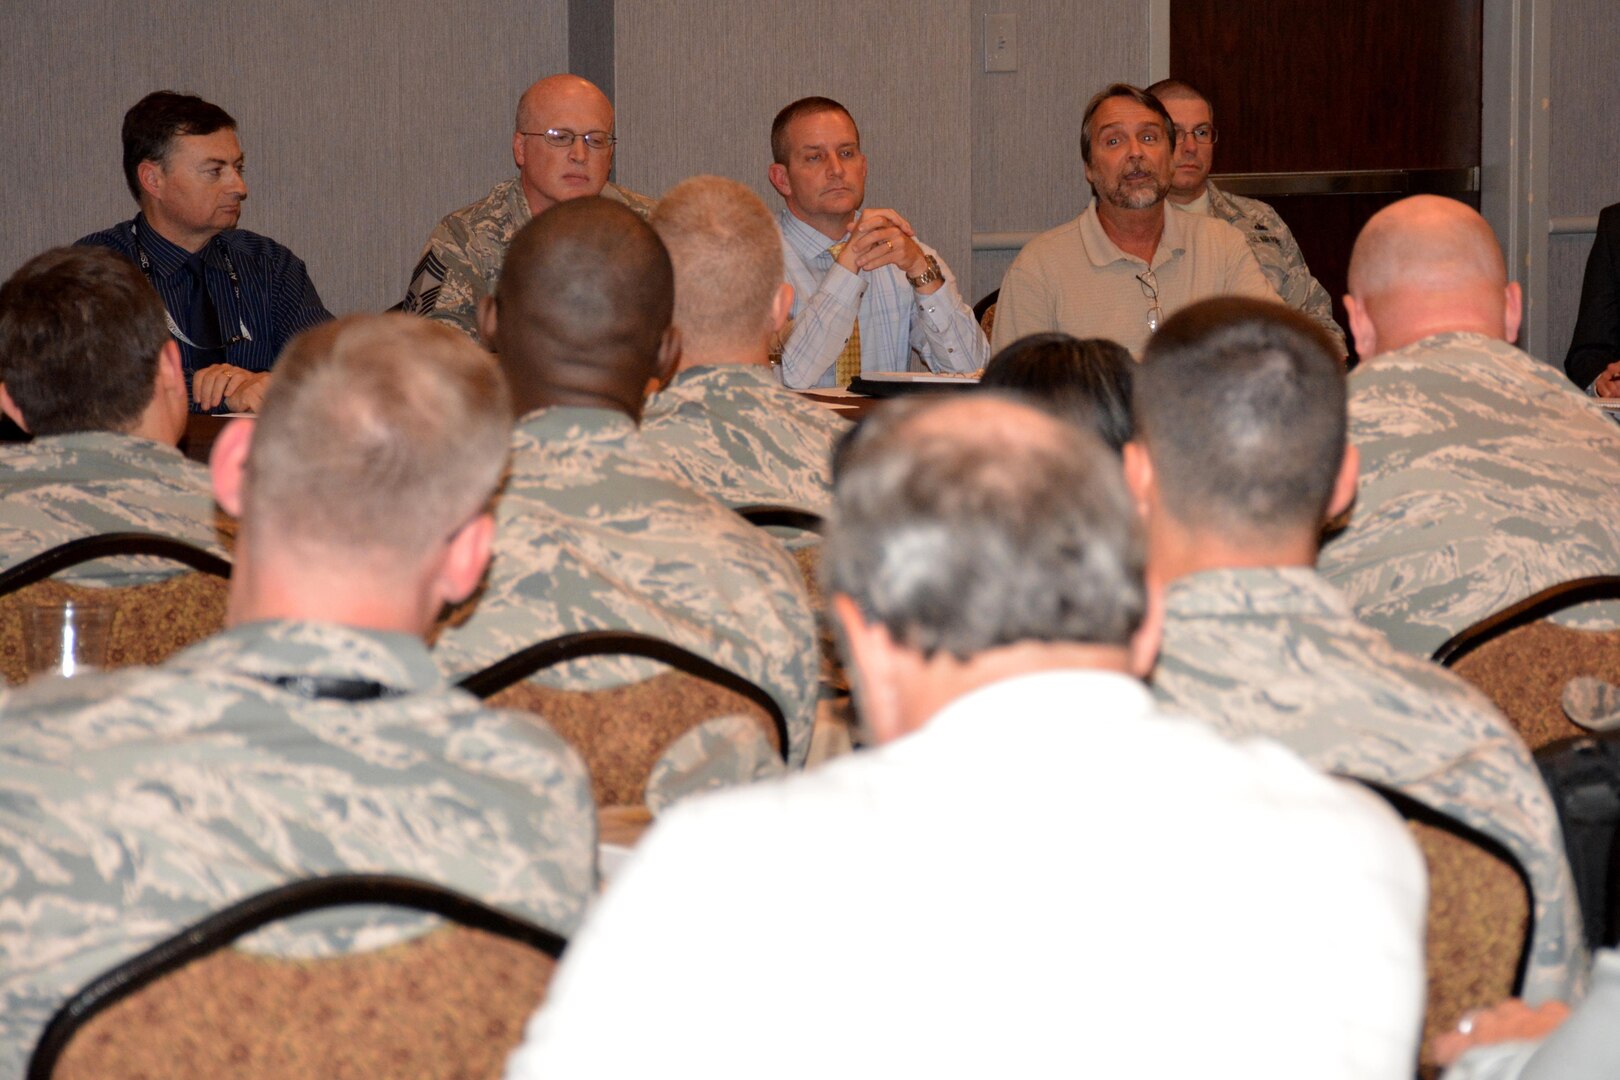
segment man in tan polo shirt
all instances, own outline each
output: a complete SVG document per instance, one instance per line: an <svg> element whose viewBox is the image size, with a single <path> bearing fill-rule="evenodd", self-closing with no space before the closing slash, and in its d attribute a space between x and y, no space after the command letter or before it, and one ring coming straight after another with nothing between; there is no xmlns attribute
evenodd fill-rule
<svg viewBox="0 0 1620 1080"><path fill-rule="evenodd" d="M1096 194L1082 215L1033 239L1017 257L1003 281L994 322L994 351L1029 333L1058 330L1080 337L1109 337L1138 355L1155 329L1173 312L1194 301L1223 293L1278 300L1240 231L1222 220L1166 212L1165 202L1173 170L1174 124L1161 101L1137 87L1116 82L1091 99L1083 116L1081 148L1086 178Z"/></svg>

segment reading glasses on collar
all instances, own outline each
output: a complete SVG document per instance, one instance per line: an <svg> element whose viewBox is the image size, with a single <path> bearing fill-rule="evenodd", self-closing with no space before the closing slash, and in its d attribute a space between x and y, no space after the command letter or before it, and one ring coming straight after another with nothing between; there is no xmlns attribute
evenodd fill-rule
<svg viewBox="0 0 1620 1080"><path fill-rule="evenodd" d="M588 149L601 151L610 149L617 141L616 136L611 132L599 130L577 133L569 129L557 128L549 128L540 132L518 132L523 136L542 138L549 146L559 148L571 147L576 140L583 139Z"/></svg>

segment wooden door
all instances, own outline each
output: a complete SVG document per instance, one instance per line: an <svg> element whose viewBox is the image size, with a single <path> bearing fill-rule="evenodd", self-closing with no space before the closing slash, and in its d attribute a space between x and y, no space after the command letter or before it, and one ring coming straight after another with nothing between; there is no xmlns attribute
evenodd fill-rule
<svg viewBox="0 0 1620 1080"><path fill-rule="evenodd" d="M1356 234L1372 212L1406 195L1425 191L1453 195L1478 208L1481 135L1482 0L1358 0L1353 4L1323 3L1319 0L1171 0L1171 75L1197 87L1211 100L1219 135L1214 164L1214 177L1225 189L1271 202L1293 231L1312 271L1334 298L1336 317L1348 333L1342 302L1349 254Z"/></svg>

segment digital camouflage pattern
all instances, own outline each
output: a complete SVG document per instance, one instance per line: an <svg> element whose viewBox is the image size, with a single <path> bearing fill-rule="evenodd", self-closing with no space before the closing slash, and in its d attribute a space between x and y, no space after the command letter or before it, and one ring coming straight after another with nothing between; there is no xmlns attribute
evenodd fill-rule
<svg viewBox="0 0 1620 1080"><path fill-rule="evenodd" d="M18 1076L40 1029L64 998L95 976L231 902L302 877L337 872L392 872L441 883L567 934L576 929L595 884L595 819L588 777L578 755L533 717L487 711L469 694L446 687L423 643L413 637L310 623L268 622L237 627L184 651L160 667L37 683L0 697L0 1076ZM356 908L254 935L254 947L297 956L382 946L432 925L423 915ZM370 680L404 693L363 702L309 699L261 680L286 674Z"/></svg>
<svg viewBox="0 0 1620 1080"><path fill-rule="evenodd" d="M1312 319L1337 342L1341 356L1347 353L1344 332L1335 321L1331 296L1310 272L1299 246L1285 222L1269 204L1258 200L1223 192L1212 182L1206 184L1211 214L1231 224L1242 232L1268 281L1284 302Z"/></svg>
<svg viewBox="0 0 1620 1080"><path fill-rule="evenodd" d="M207 468L187 459L176 448L151 440L110 432L84 432L37 438L28 443L0 444L0 570L66 542L106 533L135 531L169 535L229 560L225 546L235 526L216 508ZM93 561L69 568L57 576L59 581L93 587L122 587L154 582L187 570L185 566L160 558L140 557Z"/></svg>
<svg viewBox="0 0 1620 1080"><path fill-rule="evenodd" d="M507 250L516 232L533 217L517 176L497 184L487 196L445 216L434 229L412 274L402 306L403 310L447 323L479 341L476 312L478 300L494 291ZM602 197L622 203L646 220L656 200L610 183L603 188Z"/></svg>
<svg viewBox="0 0 1620 1080"><path fill-rule="evenodd" d="M826 516L831 510L831 457L834 446L851 425L831 411L783 387L779 377L766 365L699 366L679 372L669 386L648 401L641 427L642 435L659 459L694 487L733 507L755 504L778 504ZM802 534L789 539L790 547L815 539Z"/></svg>
<svg viewBox="0 0 1620 1080"><path fill-rule="evenodd" d="M788 723L791 761L801 763L807 753L818 690L819 663L814 624L802 576L782 545L720 503L670 476L628 416L608 409L553 407L532 412L518 423L504 492L498 505L494 555L487 585L469 619L444 631L435 650L442 668L461 677L542 640L567 633L600 629L632 629L674 642L758 684L780 705ZM626 684L656 675L659 666L646 661L604 658L565 664L536 676L548 684L582 689ZM738 747L739 782L752 775L756 747Z"/></svg>
<svg viewBox="0 0 1620 1080"><path fill-rule="evenodd" d="M661 814L676 802L691 795L764 779L780 778L787 773L782 757L763 734L755 720L747 716L729 715L707 720L686 732L669 744L650 770L646 783L646 806L655 815Z"/></svg>
<svg viewBox="0 0 1620 1080"><path fill-rule="evenodd" d="M1533 1002L1568 997L1583 986L1588 958L1580 914L1555 808L1527 748L1489 701L1450 671L1395 649L1382 635L1357 621L1341 594L1307 567L1206 571L1174 581L1167 590L1164 638L1152 685L1160 701L1203 719L1232 736L1259 734L1275 738L1321 769L1395 790L1501 843L1521 863L1532 886L1535 924L1522 994Z"/></svg>
<svg viewBox="0 0 1620 1080"><path fill-rule="evenodd" d="M1362 456L1359 490L1348 528L1325 543L1318 563L1320 571L1347 596L1358 617L1382 631L1403 651L1425 656L1463 629L1549 586L1583 576L1620 573L1620 430L1557 370L1502 341L1467 333L1446 333L1368 359L1349 378L1349 437ZM1610 626L1620 625L1620 613L1613 604L1580 609Z"/></svg>

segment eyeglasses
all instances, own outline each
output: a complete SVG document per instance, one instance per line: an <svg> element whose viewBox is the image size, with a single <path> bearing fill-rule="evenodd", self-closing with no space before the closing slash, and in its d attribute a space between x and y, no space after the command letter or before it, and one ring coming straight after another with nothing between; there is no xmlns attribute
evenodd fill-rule
<svg viewBox="0 0 1620 1080"><path fill-rule="evenodd" d="M1179 143L1184 137L1190 137L1197 143L1205 145L1213 144L1218 141L1218 130L1210 124L1205 124L1189 129L1184 129L1177 125L1173 130L1174 140Z"/></svg>
<svg viewBox="0 0 1620 1080"><path fill-rule="evenodd" d="M613 133L599 130L580 133L567 129L551 128L541 132L518 132L523 136L542 138L551 147L562 148L571 147L576 140L583 139L588 149L601 151L609 149L618 141Z"/></svg>
<svg viewBox="0 0 1620 1080"><path fill-rule="evenodd" d="M1151 306L1146 316L1148 326L1150 333L1156 333L1163 319L1162 310L1159 304L1158 288L1155 273L1151 269L1135 276L1142 288L1144 296L1150 300Z"/></svg>

